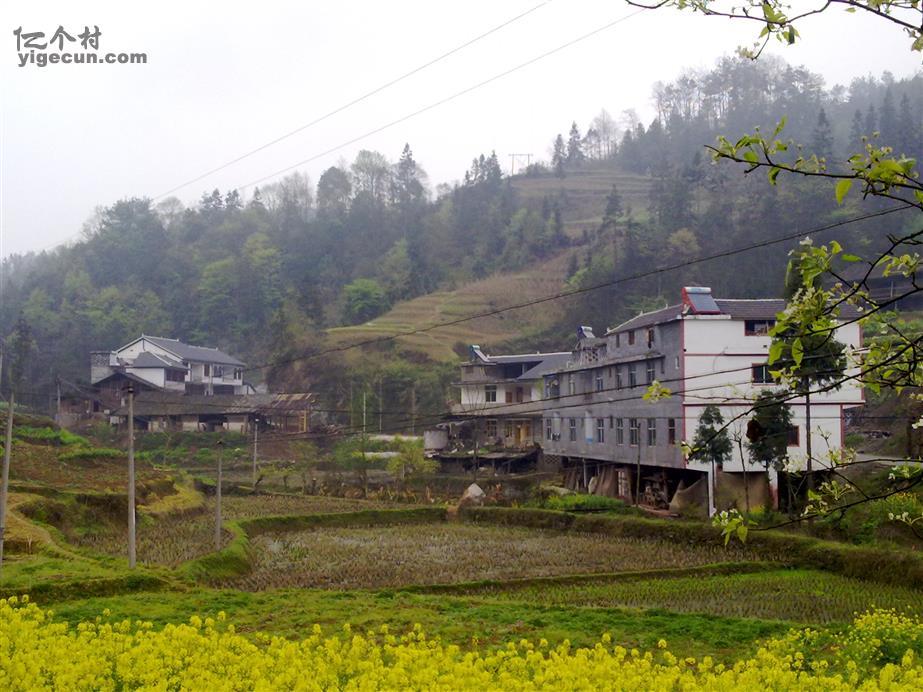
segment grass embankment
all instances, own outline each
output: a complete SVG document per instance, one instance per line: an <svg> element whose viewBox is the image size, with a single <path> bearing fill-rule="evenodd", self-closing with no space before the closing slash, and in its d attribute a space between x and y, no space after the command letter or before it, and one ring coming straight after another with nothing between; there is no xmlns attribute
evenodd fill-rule
<svg viewBox="0 0 923 692"><path fill-rule="evenodd" d="M306 637L314 623L337 630L347 621L359 632L386 624L395 632L408 631L418 622L429 635L468 647L474 639L486 646L520 638L543 639L557 643L567 639L577 646L593 646L606 631L620 644L652 649L660 638L667 638L673 650L686 655L735 655L752 650L759 639L786 631L791 623L605 608L573 608L481 599L388 592L297 590L254 592L203 589L185 593L157 594L142 593L115 597L92 598L56 604L55 611L59 617L73 623L94 618L108 608L114 619L148 619L158 626L187 620L190 613L214 616L223 610L241 633L262 631L293 638Z"/></svg>
<svg viewBox="0 0 923 692"><path fill-rule="evenodd" d="M797 567L820 570L882 584L907 585L923 590L923 555L912 551L852 545L777 531L750 531L745 549L756 559L778 560ZM611 537L657 538L689 547L716 546L724 543L719 534L712 526L700 522L651 519L626 515L581 515L545 510L491 507L463 509L462 517L469 521L490 525L544 528L601 533Z"/></svg>

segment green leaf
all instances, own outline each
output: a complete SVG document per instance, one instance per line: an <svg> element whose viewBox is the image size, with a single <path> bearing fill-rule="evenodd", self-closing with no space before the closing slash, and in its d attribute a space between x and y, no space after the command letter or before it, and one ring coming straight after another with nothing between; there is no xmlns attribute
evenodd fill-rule
<svg viewBox="0 0 923 692"><path fill-rule="evenodd" d="M783 342L779 341L773 341L770 347L768 357L768 363L772 364L778 361L782 354L784 346Z"/></svg>
<svg viewBox="0 0 923 692"><path fill-rule="evenodd" d="M837 203L842 204L844 198L851 188L853 180L848 178L839 181L836 185L835 191Z"/></svg>
<svg viewBox="0 0 923 692"><path fill-rule="evenodd" d="M862 260L860 257L852 254L842 254L841 257L842 260L848 262L854 262Z"/></svg>
<svg viewBox="0 0 923 692"><path fill-rule="evenodd" d="M804 351L802 342L800 337L794 340L792 344L791 351L792 359L796 366L800 366L803 360Z"/></svg>
<svg viewBox="0 0 923 692"><path fill-rule="evenodd" d="M781 133L784 128L786 124L786 118L787 117L783 116L778 123L774 131L773 138L777 137Z"/></svg>
<svg viewBox="0 0 923 692"><path fill-rule="evenodd" d="M777 167L772 167L768 173L768 177L770 184L774 185L776 184L776 180L778 176L781 171L781 169Z"/></svg>
<svg viewBox="0 0 923 692"><path fill-rule="evenodd" d="M756 153L751 150L749 150L743 153L743 159L749 162L754 164L758 163L758 158Z"/></svg>

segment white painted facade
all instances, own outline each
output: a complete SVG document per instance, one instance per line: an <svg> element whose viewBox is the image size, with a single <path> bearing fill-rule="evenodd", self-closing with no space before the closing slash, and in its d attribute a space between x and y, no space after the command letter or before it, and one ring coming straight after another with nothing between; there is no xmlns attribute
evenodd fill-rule
<svg viewBox="0 0 923 692"><path fill-rule="evenodd" d="M210 394L222 393L247 394L250 388L243 381L244 364L216 349L190 346L174 340L157 337L142 336L113 352L93 352L91 359L91 382L95 383L116 372L123 371L145 381L161 390ZM138 358L143 354L149 354L163 360L155 363L138 363Z"/></svg>
<svg viewBox="0 0 923 692"><path fill-rule="evenodd" d="M683 397L683 439L692 440L698 425L698 419L706 405L718 403L725 420L735 419L728 430L732 438L740 435L746 456L746 413L760 391L778 388L771 383L754 382L753 367L767 363L771 338L767 335L746 335L744 320L731 319L726 315L686 316L682 319L683 339L683 373L685 393ZM862 388L849 380L837 390L811 395L811 437L813 458L822 462L831 450L836 450L843 446L843 410L864 404ZM806 407L804 397L790 400L793 426L797 428L798 443L788 446L792 470L803 470L807 452ZM850 349L861 347L861 329L854 323L843 326L836 330L834 337ZM739 472L743 471L739 450L735 442L733 459L724 465L724 471ZM689 468L697 468L696 464L690 461Z"/></svg>

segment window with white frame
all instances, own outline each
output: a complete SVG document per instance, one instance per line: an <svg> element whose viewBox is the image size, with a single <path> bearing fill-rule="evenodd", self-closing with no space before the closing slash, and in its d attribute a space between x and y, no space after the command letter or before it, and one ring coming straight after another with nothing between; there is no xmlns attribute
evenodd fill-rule
<svg viewBox="0 0 923 692"><path fill-rule="evenodd" d="M656 418L647 418L647 446L655 446L657 443L657 437Z"/></svg>
<svg viewBox="0 0 923 692"><path fill-rule="evenodd" d="M596 443L605 443L605 420L602 418L596 418Z"/></svg>
<svg viewBox="0 0 923 692"><path fill-rule="evenodd" d="M576 442L577 438L576 422L576 418L569 418L569 441Z"/></svg>
<svg viewBox="0 0 923 692"><path fill-rule="evenodd" d="M629 418L629 442L630 446L639 446L640 442L640 424L639 419L633 418Z"/></svg>
<svg viewBox="0 0 923 692"><path fill-rule="evenodd" d="M624 445L624 421L621 417L616 420L615 436L617 445Z"/></svg>
<svg viewBox="0 0 923 692"><path fill-rule="evenodd" d="M484 392L485 390L485 402L490 403L495 403L497 400L497 385L485 385Z"/></svg>

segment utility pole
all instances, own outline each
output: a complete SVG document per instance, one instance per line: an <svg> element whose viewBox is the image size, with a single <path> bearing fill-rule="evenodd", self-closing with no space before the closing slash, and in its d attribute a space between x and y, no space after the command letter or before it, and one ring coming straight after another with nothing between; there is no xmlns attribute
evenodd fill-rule
<svg viewBox="0 0 923 692"><path fill-rule="evenodd" d="M216 494L216 515L215 538L215 547L216 551L220 551L221 547L222 518L222 484L223 480L222 465L222 454L224 441L220 438L217 443L217 471Z"/></svg>
<svg viewBox="0 0 923 692"><path fill-rule="evenodd" d="M378 399L379 405L379 433L383 433L383 410L384 406L383 399L383 378L379 375L379 395Z"/></svg>
<svg viewBox="0 0 923 692"><path fill-rule="evenodd" d="M0 489L0 574L2 574L3 553L6 525L9 469L12 444L12 438L14 411L14 394L12 384L8 401L4 452L3 456L2 477ZM4 353L2 345L0 345L0 376L2 372L3 358Z"/></svg>
<svg viewBox="0 0 923 692"><path fill-rule="evenodd" d="M353 391L353 383L351 378L349 381L349 424L350 430L353 430L355 426L354 418Z"/></svg>
<svg viewBox="0 0 923 692"><path fill-rule="evenodd" d="M368 472L366 454L366 395L366 391L364 387L362 395L362 432L360 437L361 445L362 465L363 497L367 497L368 491Z"/></svg>
<svg viewBox="0 0 923 692"><path fill-rule="evenodd" d="M510 176L513 176L515 172L515 167L516 159L520 157L526 157L526 168L530 165L532 154L530 153L511 153L509 155L511 159L511 169Z"/></svg>
<svg viewBox="0 0 923 692"><path fill-rule="evenodd" d="M56 377L56 421L60 426L61 422L61 382L60 377Z"/></svg>
<svg viewBox="0 0 923 692"><path fill-rule="evenodd" d="M127 390L128 396L128 425L129 441L128 458L129 474L128 497L128 531L129 567L133 569L136 565L136 525L135 502L135 470L134 447L134 413L133 404L134 388L130 383Z"/></svg>
<svg viewBox="0 0 923 692"><path fill-rule="evenodd" d="M259 424L260 420L258 415L254 417L254 435L253 444L252 467L252 483L254 492L256 491L257 479L258 442Z"/></svg>
<svg viewBox="0 0 923 692"><path fill-rule="evenodd" d="M477 482L477 476L479 464L478 457L478 446L479 442L478 438L479 428L479 421L476 417L474 420L474 428L473 439L474 443L473 452L473 482Z"/></svg>
<svg viewBox="0 0 923 692"><path fill-rule="evenodd" d="M414 382L411 389L411 436L415 435L416 404L416 387Z"/></svg>

